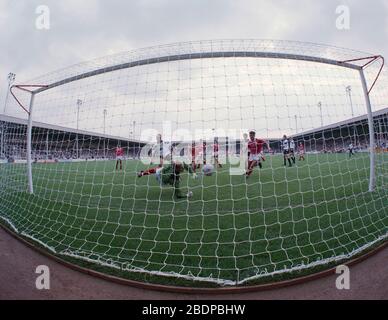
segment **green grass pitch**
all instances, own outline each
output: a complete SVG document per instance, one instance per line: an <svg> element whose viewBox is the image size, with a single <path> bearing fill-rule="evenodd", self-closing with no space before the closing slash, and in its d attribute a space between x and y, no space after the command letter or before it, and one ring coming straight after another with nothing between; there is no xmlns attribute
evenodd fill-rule
<svg viewBox="0 0 388 320"><path fill-rule="evenodd" d="M378 165L377 190L372 193L368 193L369 167L369 155L360 153L350 159L344 154L307 155L307 160L285 169L281 156L268 156L262 170L257 168L248 180L241 176L230 176L226 166L210 177L200 177L195 180L184 173L181 184L182 191L192 190L194 195L190 200L174 200L170 187L160 188L154 176L136 178L136 172L147 167L135 160L124 161L124 172L114 172L115 161L95 161L33 165L35 195L26 194L26 166L21 164L0 165L0 215L14 225L17 229L61 253L71 253L107 264L163 272L240 281L258 274L268 273L305 264L343 254L347 254L387 233L388 223L387 169ZM378 163L387 163L387 155L378 155ZM169 277L168 283L174 283L174 279Z"/></svg>

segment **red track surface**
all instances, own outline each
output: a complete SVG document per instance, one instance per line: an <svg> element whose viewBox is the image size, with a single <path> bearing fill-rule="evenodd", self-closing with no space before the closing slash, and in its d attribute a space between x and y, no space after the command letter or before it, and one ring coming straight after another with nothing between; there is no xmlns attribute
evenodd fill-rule
<svg viewBox="0 0 388 320"><path fill-rule="evenodd" d="M168 293L135 288L117 284L72 270L40 254L22 243L0 228L0 299L187 299L231 299L235 300L240 299L388 299L388 247L366 260L350 268L350 290L337 290L335 286L336 274L302 284L268 291L233 294L196 294ZM34 269L39 265L46 265L50 268L51 278L51 289L40 291L35 288L35 280L37 276Z"/></svg>

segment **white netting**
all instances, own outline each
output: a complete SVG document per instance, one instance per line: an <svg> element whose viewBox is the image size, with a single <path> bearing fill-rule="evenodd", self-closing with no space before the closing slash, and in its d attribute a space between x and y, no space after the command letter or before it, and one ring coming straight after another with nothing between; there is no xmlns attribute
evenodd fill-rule
<svg viewBox="0 0 388 320"><path fill-rule="evenodd" d="M36 94L33 109L32 147L34 195L27 194L26 157L26 122L15 101L10 99L7 108L9 116L1 118L2 149L0 153L7 162L0 165L0 216L22 234L32 238L56 253L124 270L228 284L239 284L265 276L305 269L349 258L387 237L387 187L388 171L387 74L385 69L371 94L376 144L372 148L376 155L376 190L369 193L369 132L365 99L358 70L331 63L371 56L366 53L314 44L264 40L221 40L184 43L144 49L94 60L42 76L28 83L49 85L79 75L77 81L70 81ZM265 140L263 155L249 154L244 136L251 129L255 129L256 137ZM374 80L381 62L377 61L364 71L370 86ZM176 179L169 182L168 173L186 160L187 167ZM294 154L284 154L284 133L295 142ZM164 161L160 165L156 136L160 133L164 142ZM113 67L142 60L141 65L105 72ZM146 146L154 156L153 163L145 163ZM18 92L21 102L28 106L29 94ZM173 148L172 169L170 167L169 147ZM261 53L261 57L251 57L252 51ZM361 66L366 61L356 61L355 66ZM315 58L307 62L302 57ZM99 69L94 75L84 75Z"/></svg>

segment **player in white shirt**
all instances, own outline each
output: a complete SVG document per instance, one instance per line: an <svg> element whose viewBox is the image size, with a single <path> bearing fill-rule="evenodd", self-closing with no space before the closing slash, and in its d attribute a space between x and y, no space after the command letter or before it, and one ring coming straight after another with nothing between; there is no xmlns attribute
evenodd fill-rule
<svg viewBox="0 0 388 320"><path fill-rule="evenodd" d="M354 147L352 143L350 143L348 147L349 155L349 157L350 159L353 154L354 156Z"/></svg>
<svg viewBox="0 0 388 320"><path fill-rule="evenodd" d="M296 163L295 152L295 143L292 137L291 139L290 137L289 142L289 153L290 157L294 164Z"/></svg>
<svg viewBox="0 0 388 320"><path fill-rule="evenodd" d="M163 168L165 160L173 162L172 155L173 148L171 142L167 141L163 141L161 134L157 134L156 139L156 144L152 148L152 157L151 166L156 161L157 167L152 167L146 170L138 172L136 176L140 177L153 174L157 174L156 175L158 181ZM168 163L167 163L165 167L168 167Z"/></svg>
<svg viewBox="0 0 388 320"><path fill-rule="evenodd" d="M281 147L283 152L284 166L286 166L288 160L289 166L290 167L292 167L292 165L290 157L290 144L288 139L286 135L285 136L284 134L283 139L281 142Z"/></svg>
<svg viewBox="0 0 388 320"><path fill-rule="evenodd" d="M248 146L249 138L247 133L244 133L243 136L243 140L241 142L241 147L242 151L241 151L243 155L247 157L245 163L245 169L247 172L248 166L248 161L250 154L248 148Z"/></svg>
<svg viewBox="0 0 388 320"><path fill-rule="evenodd" d="M159 155L159 166L162 167L163 165L164 160L172 160L172 146L171 142L163 140L161 134L158 134L156 137L157 142L153 149L153 156L156 157Z"/></svg>

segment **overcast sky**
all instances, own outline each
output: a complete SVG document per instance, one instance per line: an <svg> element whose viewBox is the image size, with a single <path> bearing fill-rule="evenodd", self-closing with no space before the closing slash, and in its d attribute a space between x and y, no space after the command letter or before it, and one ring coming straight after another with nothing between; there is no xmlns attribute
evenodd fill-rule
<svg viewBox="0 0 388 320"><path fill-rule="evenodd" d="M94 58L139 48L175 42L210 39L243 39L247 38L264 39L278 39L304 41L334 45L388 56L388 0L363 1L359 0L267 0L134 0L130 1L118 0L105 1L101 0L0 0L0 95L1 107L4 103L8 72L15 72L18 83L51 71ZM350 10L350 29L340 31L336 26L336 8L340 5L347 5ZM38 30L35 25L38 15L35 11L39 5L47 5L50 10L50 30Z"/></svg>

